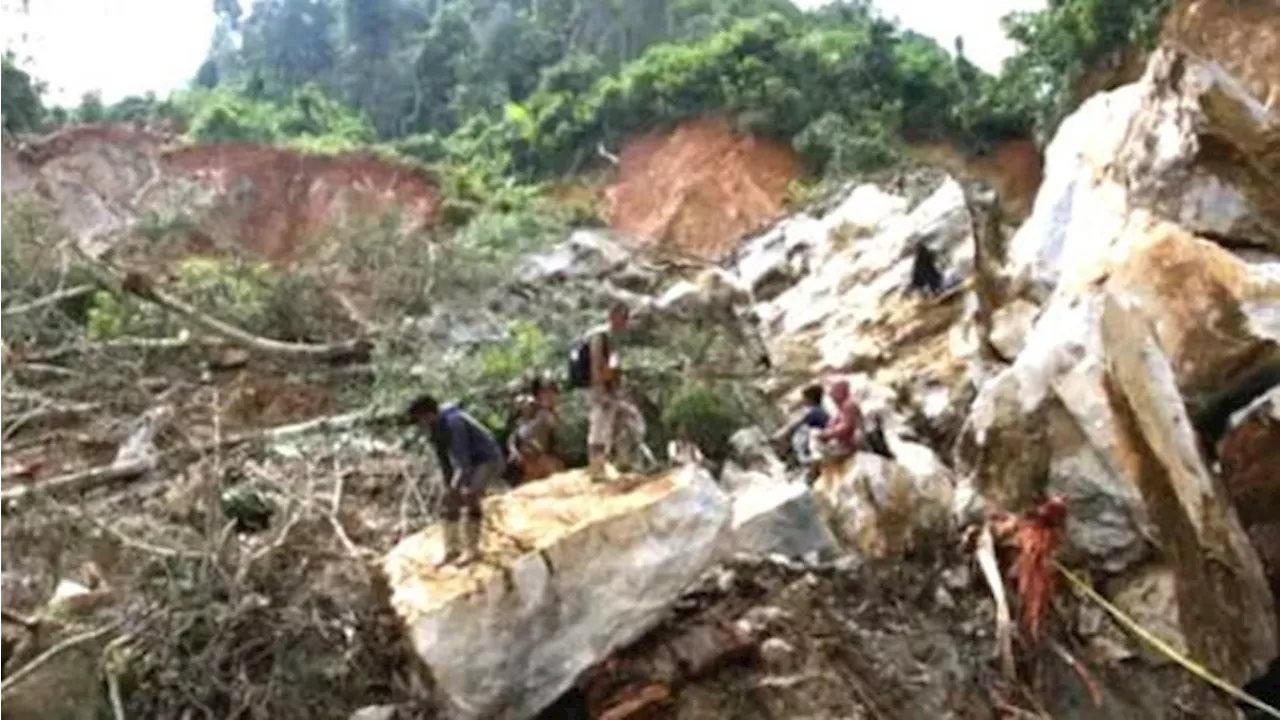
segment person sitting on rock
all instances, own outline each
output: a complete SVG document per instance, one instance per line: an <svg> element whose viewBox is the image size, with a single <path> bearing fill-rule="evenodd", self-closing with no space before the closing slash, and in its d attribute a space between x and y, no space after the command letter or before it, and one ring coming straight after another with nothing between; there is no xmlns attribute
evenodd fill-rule
<svg viewBox="0 0 1280 720"><path fill-rule="evenodd" d="M832 384L828 393L835 408L835 414L826 427L813 433L814 443L812 449L814 456L811 475L816 474L820 464L843 459L853 455L862 444L862 429L863 419L861 409L852 396L848 381L841 379Z"/></svg>
<svg viewBox="0 0 1280 720"><path fill-rule="evenodd" d="M441 512L444 537L444 553L440 565L453 562L461 566L479 558L483 518L482 497L487 486L501 478L504 468L503 456L500 446L486 428L456 405L441 407L437 399L430 395L421 395L413 401L406 412L407 418L429 437L434 447L444 480L444 493Z"/></svg>
<svg viewBox="0 0 1280 720"><path fill-rule="evenodd" d="M830 421L830 416L823 406L824 390L820 384L814 384L804 388L802 392L802 406L793 419L771 437L778 449L787 448L798 465L808 467L813 461L813 434L826 427Z"/></svg>
<svg viewBox="0 0 1280 720"><path fill-rule="evenodd" d="M562 424L557 407L557 390L552 382L543 378L535 378L530 384L529 393L517 399L519 419L508 445L510 461L520 469L523 482L542 479L564 470L564 462L554 453L555 431Z"/></svg>

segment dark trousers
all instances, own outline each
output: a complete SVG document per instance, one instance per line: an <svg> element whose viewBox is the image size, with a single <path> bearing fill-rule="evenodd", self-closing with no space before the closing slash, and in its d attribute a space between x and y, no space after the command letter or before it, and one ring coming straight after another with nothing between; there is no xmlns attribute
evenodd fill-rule
<svg viewBox="0 0 1280 720"><path fill-rule="evenodd" d="M461 477L455 482L446 481L442 503L441 513L442 519L448 522L458 522L464 515L478 523L483 517L482 500L486 486L502 475L505 466L501 459L495 459L473 467L471 471Z"/></svg>

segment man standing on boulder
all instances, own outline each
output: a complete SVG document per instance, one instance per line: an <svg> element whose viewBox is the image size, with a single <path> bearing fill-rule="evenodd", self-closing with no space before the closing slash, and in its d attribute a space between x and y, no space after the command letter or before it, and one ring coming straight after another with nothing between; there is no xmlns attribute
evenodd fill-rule
<svg viewBox="0 0 1280 720"><path fill-rule="evenodd" d="M434 447L444 480L444 495L442 503L442 519L444 535L444 553L441 565L453 562L461 566L479 558L483 516L482 497L487 485L501 477L504 469L503 454L492 434L473 418L455 405L447 405L443 409L433 396L423 395L413 401L407 411L408 419L428 435ZM462 523L464 513L468 523Z"/></svg>
<svg viewBox="0 0 1280 720"><path fill-rule="evenodd" d="M593 480L600 481L606 479L606 465L615 448L617 426L620 422L625 428L628 441L621 458L624 469L631 459L632 444L643 448L644 420L638 409L622 397L620 388L621 370L616 344L617 335L626 330L630 314L629 306L618 301L609 308L608 324L589 330L570 355L569 381L570 387L588 387L590 395L589 429L588 438L589 472Z"/></svg>

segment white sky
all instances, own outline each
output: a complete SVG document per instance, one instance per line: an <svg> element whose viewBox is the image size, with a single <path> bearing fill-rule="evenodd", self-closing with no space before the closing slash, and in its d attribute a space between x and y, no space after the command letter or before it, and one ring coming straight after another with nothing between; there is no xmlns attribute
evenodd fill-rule
<svg viewBox="0 0 1280 720"><path fill-rule="evenodd" d="M13 10L21 0L4 0L3 22L4 46L32 59L30 65L36 76L49 84L52 104L75 105L86 91L99 90L107 102L150 91L163 95L186 84L203 61L215 25L211 0L29 0L29 15L23 17ZM999 30L998 19L1009 11L1041 8L1046 0L986 0L982 2L946 2L942 0L873 0L881 10L914 30L934 37L949 50L956 35L964 36L966 55L979 66L994 71L1013 48ZM825 0L794 0L801 8L822 5Z"/></svg>

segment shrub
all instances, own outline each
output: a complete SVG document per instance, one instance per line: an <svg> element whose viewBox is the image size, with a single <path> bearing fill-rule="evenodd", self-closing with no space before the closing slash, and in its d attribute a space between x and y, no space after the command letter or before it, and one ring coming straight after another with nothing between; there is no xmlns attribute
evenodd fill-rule
<svg viewBox="0 0 1280 720"><path fill-rule="evenodd" d="M722 463L729 455L729 439L737 429L745 424L746 412L726 387L692 382L678 388L662 411L661 419L666 433L692 441L714 463Z"/></svg>

